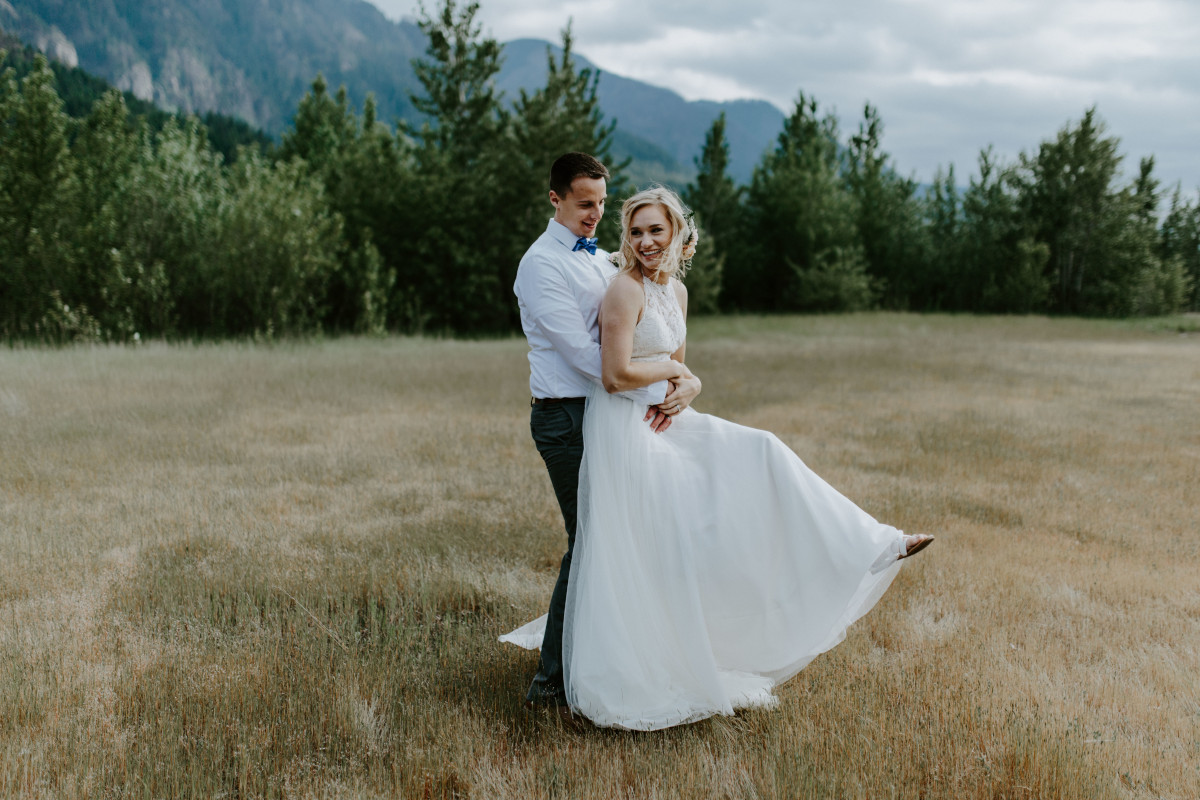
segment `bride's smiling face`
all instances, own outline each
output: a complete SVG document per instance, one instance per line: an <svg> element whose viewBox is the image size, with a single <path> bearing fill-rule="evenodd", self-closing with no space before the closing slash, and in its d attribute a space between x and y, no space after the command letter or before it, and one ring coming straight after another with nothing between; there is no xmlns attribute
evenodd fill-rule
<svg viewBox="0 0 1200 800"><path fill-rule="evenodd" d="M663 207L656 203L639 208L631 217L628 235L632 247L643 267L650 270L654 270L669 246L673 236L672 226Z"/></svg>

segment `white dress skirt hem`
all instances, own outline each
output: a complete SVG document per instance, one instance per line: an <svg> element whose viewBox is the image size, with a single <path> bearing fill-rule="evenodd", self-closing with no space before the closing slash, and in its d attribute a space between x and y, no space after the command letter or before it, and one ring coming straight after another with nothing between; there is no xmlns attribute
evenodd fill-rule
<svg viewBox="0 0 1200 800"><path fill-rule="evenodd" d="M746 708L774 706L773 689L843 640L848 627L879 600L899 571L905 542L901 531L876 521L815 474L774 435L689 409L676 416L667 432L655 434L643 420L644 407L596 388L586 402L577 535L568 588L562 651L568 704L598 725L637 730L660 729ZM543 616L499 639L529 649L540 647L545 625Z"/></svg>

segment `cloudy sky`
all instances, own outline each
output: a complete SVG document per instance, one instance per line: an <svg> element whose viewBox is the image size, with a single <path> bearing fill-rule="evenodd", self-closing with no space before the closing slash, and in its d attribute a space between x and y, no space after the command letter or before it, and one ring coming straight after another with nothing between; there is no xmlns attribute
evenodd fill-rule
<svg viewBox="0 0 1200 800"><path fill-rule="evenodd" d="M885 125L884 144L901 172L927 182L939 167L954 163L961 185L974 172L979 150L990 143L1006 161L1035 148L1094 104L1110 133L1120 138L1126 175L1133 175L1142 156L1155 155L1157 176L1169 187L1178 181L1193 198L1200 187L1200 3L1195 0L736 0L565 0L481 0L479 18L486 32L501 41L529 37L558 41L567 19L573 19L577 51L605 70L676 90L687 99L762 98L789 114L800 90L839 116L844 134L856 127L864 101L877 105ZM370 0L393 19L417 16L418 0Z"/></svg>

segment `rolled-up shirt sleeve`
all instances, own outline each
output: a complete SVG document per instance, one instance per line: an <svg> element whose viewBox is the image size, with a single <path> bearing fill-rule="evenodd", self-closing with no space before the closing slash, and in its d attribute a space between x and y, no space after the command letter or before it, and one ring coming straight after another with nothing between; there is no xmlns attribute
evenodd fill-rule
<svg viewBox="0 0 1200 800"><path fill-rule="evenodd" d="M560 272L552 266L544 263L529 263L519 273L516 287L520 299L538 331L571 368L595 383L602 384L602 362L600 345L589 333L587 322L569 285ZM669 387L666 380L648 386L620 393L622 397L647 405L657 405L663 401Z"/></svg>

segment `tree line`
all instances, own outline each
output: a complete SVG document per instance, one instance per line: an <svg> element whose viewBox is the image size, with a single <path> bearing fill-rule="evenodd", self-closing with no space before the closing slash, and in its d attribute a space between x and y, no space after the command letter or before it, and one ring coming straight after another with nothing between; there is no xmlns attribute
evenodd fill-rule
<svg viewBox="0 0 1200 800"><path fill-rule="evenodd" d="M19 79L12 67L0 75L0 334L10 341L125 341L141 338L265 337L323 332L503 334L520 325L511 288L521 254L546 226L548 165L570 149L592 152L611 165L610 202L633 190L610 155L615 124L605 123L596 99L597 73L576 67L569 26L558 57L549 52L546 85L506 101L493 88L503 48L480 33L476 4L446 0L418 22L429 40L426 56L414 64L423 92L412 100L427 119L420 125L381 122L369 95L360 112L318 75L277 148L251 141L233 152L219 153L201 120L166 117L151 125L114 90L72 117L46 60L38 56ZM1146 158L1131 184L1120 183L1121 154L1093 109L1014 163L1001 163L989 148L980 154L979 174L960 190L951 166L925 188L900 175L882 147L883 122L869 105L856 131L843 140L836 119L802 94L777 139L743 187L730 179L723 116L714 121L696 161L697 178L681 192L696 214L703 238L688 280L693 311L796 312L891 309L1103 315L1164 314L1198 308L1200 280L1200 201L1174 190L1168 201ZM604 220L602 245L615 248L619 215Z"/></svg>
<svg viewBox="0 0 1200 800"><path fill-rule="evenodd" d="M1144 158L1132 183L1121 185L1118 140L1106 134L1094 108L1012 164L1001 164L990 147L979 154L979 174L960 192L952 167L939 173L926 191L898 173L881 147L882 121L869 104L857 129L843 144L833 115L820 115L816 101L801 95L774 148L757 167L748 187L736 187L722 175L727 156L721 119L714 124L699 162L700 176L688 194L702 222L713 231L718 256L726 262L721 303L729 309L818 311L871 308L999 313L1045 313L1114 316L1171 314L1198 307L1200 280L1200 204L1174 189L1167 209L1151 158Z"/></svg>

